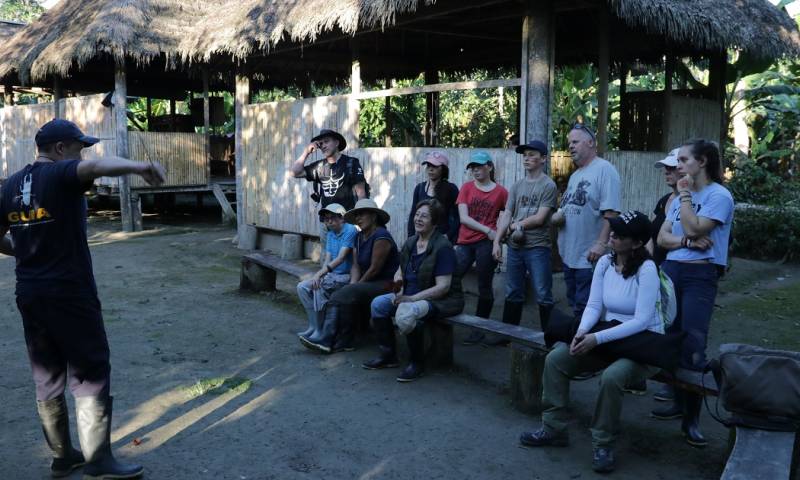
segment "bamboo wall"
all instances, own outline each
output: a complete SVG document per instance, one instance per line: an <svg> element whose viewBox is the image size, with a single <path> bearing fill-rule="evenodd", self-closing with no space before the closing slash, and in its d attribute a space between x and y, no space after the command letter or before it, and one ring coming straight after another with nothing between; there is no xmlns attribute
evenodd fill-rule
<svg viewBox="0 0 800 480"><path fill-rule="evenodd" d="M303 179L294 179L287 170L307 145L309 139L322 128L336 128L350 140L353 136L347 97L325 97L313 99L270 103L245 106L244 114L243 201L245 223L279 231L318 235L317 205L310 198L311 184ZM472 149L402 148L348 148L344 153L358 158L364 167L366 177L372 188L372 198L393 217L388 227L396 239L405 238L407 221L415 185L424 180L424 172L420 165L427 151L438 150L450 158L450 180L460 186L471 178L466 169ZM646 213L651 211L659 197L669 190L663 183L662 171L654 167L654 162L665 155L657 152L609 152L607 157L617 168L622 179L623 209L637 209ZM497 182L507 187L523 175L521 156L508 149L484 149L495 161ZM551 176L566 179L573 168L569 152L554 152L551 156Z"/></svg>
<svg viewBox="0 0 800 480"><path fill-rule="evenodd" d="M673 94L671 101L671 109L669 134L667 139L666 148L670 150L691 139L702 138L719 142L722 119L722 110L718 102L713 100L693 98Z"/></svg>
<svg viewBox="0 0 800 480"><path fill-rule="evenodd" d="M182 186L207 185L209 181L208 161L206 151L206 139L204 134L194 133L160 132L149 132L129 131L129 150L131 159L139 161L158 161L164 166L167 172L167 178L164 186ZM132 188L148 186L139 176L131 175L130 180Z"/></svg>
<svg viewBox="0 0 800 480"><path fill-rule="evenodd" d="M0 177L5 178L19 170L29 163L33 162L36 158L35 135L41 125L55 117L54 103L12 106L0 109L0 163L1 161Z"/></svg>

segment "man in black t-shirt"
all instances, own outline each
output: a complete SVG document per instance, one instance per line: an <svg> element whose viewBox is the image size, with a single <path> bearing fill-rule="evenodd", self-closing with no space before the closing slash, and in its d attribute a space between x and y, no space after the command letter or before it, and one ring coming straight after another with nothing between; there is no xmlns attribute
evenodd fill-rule
<svg viewBox="0 0 800 480"><path fill-rule="evenodd" d="M37 406L46 440L55 456L51 466L53 476L64 476L83 465L85 475L95 478L133 478L142 475L142 466L121 464L114 459L110 448L111 413L109 350L87 242L87 206L84 194L98 177L138 174L149 184L158 185L164 181L164 170L159 164L136 162L116 157L81 160L81 150L98 142L97 138L85 136L73 122L57 119L43 125L35 136L38 152L37 160L8 178L0 193L0 253L16 256L16 296L23 323L26 343L36 389ZM82 452L72 447L69 432L69 422L64 393L67 383L75 399L78 430ZM10 230L12 243L4 236Z"/></svg>
<svg viewBox="0 0 800 480"><path fill-rule="evenodd" d="M346 140L341 134L333 130L323 129L311 141L291 167L290 171L295 178L303 178L313 184L312 198L320 204L320 208L324 208L333 203L337 203L343 206L348 211L352 209L358 199L367 198L367 186L362 167L358 159L340 153L346 148ZM324 252L327 232L324 223L320 223L320 241ZM306 164L309 157L314 151L319 151L324 158Z"/></svg>

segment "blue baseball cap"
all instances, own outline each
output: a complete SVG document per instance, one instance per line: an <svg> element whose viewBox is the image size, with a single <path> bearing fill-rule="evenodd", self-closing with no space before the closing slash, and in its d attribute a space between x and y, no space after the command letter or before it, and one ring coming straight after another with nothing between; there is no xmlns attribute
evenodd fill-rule
<svg viewBox="0 0 800 480"><path fill-rule="evenodd" d="M470 160L467 166L468 169L474 164L481 165L485 165L491 162L492 160L490 156L487 152L483 151L476 151L470 154Z"/></svg>
<svg viewBox="0 0 800 480"><path fill-rule="evenodd" d="M547 156L547 147L544 142L537 140L530 140L527 144L523 144L516 147L515 152L521 155L526 150L532 150L540 152L543 156Z"/></svg>
<svg viewBox="0 0 800 480"><path fill-rule="evenodd" d="M70 121L62 119L54 119L41 126L35 136L35 140L37 147L64 141L73 140L82 142L86 148L99 142L99 138L85 135L76 124Z"/></svg>

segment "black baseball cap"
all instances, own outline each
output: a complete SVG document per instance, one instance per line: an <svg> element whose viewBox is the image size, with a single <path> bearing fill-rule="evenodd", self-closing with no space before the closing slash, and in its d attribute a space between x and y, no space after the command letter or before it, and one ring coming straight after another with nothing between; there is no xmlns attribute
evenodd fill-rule
<svg viewBox="0 0 800 480"><path fill-rule="evenodd" d="M75 140L83 143L86 148L99 142L99 138L85 135L76 124L70 121L62 119L54 119L41 126L35 136L35 140L37 147L70 140Z"/></svg>
<svg viewBox="0 0 800 480"><path fill-rule="evenodd" d="M638 211L631 210L609 220L611 230L618 236L632 238L645 243L651 238L651 231L652 227L649 218L644 214Z"/></svg>
<svg viewBox="0 0 800 480"><path fill-rule="evenodd" d="M547 147L545 143L541 141L537 140L532 140L527 143L517 146L515 150L517 154L522 154L526 150L534 150L540 152L543 156L547 156Z"/></svg>

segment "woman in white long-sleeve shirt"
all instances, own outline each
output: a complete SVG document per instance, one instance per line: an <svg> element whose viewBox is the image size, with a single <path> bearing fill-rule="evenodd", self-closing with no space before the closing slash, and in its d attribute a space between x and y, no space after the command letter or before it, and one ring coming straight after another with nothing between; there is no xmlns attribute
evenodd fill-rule
<svg viewBox="0 0 800 480"><path fill-rule="evenodd" d="M651 224L646 215L635 211L631 211L610 220L611 227L610 246L613 252L600 258L595 268L588 302L576 334L570 345L560 344L547 355L543 377L542 414L542 427L536 431L523 433L519 441L527 447L568 445L567 423L569 419L566 411L569 400L569 387L572 377L580 373L603 370L597 402L591 425L593 452L592 468L598 472L611 472L614 468L613 444L619 428L624 386L642 381L656 373L658 369L623 358L612 361L591 351L598 345L621 339L646 330L663 333L663 326L655 308L660 285L657 268L645 247L650 235ZM600 320L621 322L612 328L589 333Z"/></svg>

